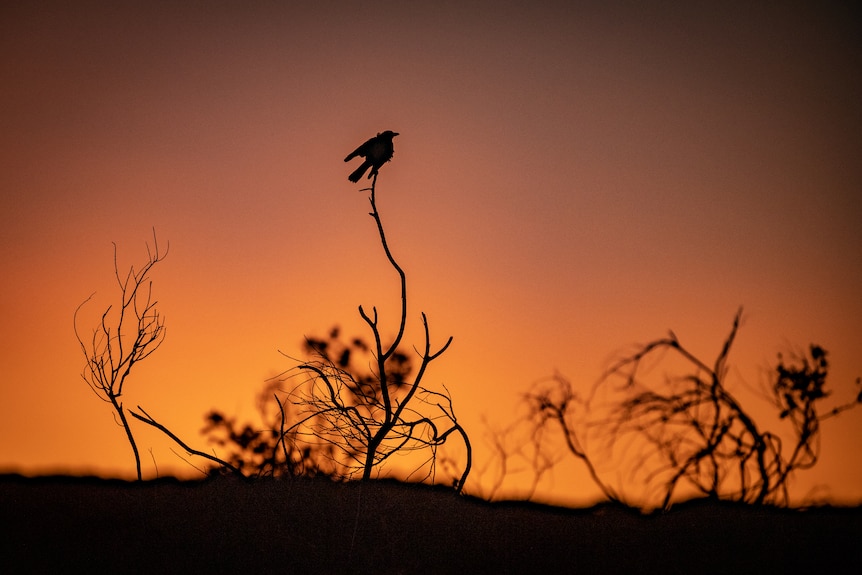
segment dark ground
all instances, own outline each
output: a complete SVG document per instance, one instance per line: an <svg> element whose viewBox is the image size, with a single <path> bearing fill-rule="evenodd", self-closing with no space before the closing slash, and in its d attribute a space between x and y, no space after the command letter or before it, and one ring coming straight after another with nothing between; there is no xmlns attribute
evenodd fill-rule
<svg viewBox="0 0 862 575"><path fill-rule="evenodd" d="M168 479L138 483L90 478L52 477L25 478L8 474L0 478L0 573L391 573L814 573L831 572L862 573L862 508L817 508L804 511L761 508L701 501L678 505L668 512L648 515L610 504L575 511L525 502L490 503L459 496L447 489L387 482L336 484L323 480L261 481L247 483L225 477L196 483Z"/></svg>

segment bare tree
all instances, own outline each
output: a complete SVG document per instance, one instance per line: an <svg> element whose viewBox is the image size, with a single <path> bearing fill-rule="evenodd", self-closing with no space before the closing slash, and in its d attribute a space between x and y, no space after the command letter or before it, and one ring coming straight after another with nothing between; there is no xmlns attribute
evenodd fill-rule
<svg viewBox="0 0 862 575"><path fill-rule="evenodd" d="M828 368L825 350L813 344L810 348L810 357L796 357L794 363L785 363L781 355L769 386L772 402L780 411L779 418L790 421L794 440L789 449L784 449L779 435L763 429L729 388L727 360L740 325L740 310L717 358L710 365L686 350L674 334L651 342L613 366L593 390L593 394L586 402L574 394L568 381L560 378L556 389L528 395L538 428L551 423L559 425L569 451L587 465L592 477L610 499L620 498L600 477L596 470L596 460L613 457L616 451L625 450L629 477L647 488L656 487L663 507L668 507L682 484L704 496L755 503L788 504L788 485L794 472L812 467L819 456L820 422L862 403L862 392L852 401L838 405L821 416L819 403L830 394L824 390ZM675 375L666 375L658 382L649 377L645 364L654 359L673 365ZM589 452L585 447L587 438L599 438L599 448ZM611 398L602 405L596 400L599 393ZM573 417L577 410L586 417Z"/></svg>
<svg viewBox="0 0 862 575"><path fill-rule="evenodd" d="M439 349L432 350L427 316L421 314L425 342L421 349L414 348L418 362L417 372L410 378L412 368L407 354L399 350L405 331L407 319L407 302L406 275L391 253L376 204L377 174L374 174L370 190L371 215L376 224L382 246L389 263L398 275L401 289L401 311L397 334L391 342L383 343L376 306L369 315L361 305L358 313L370 329L373 341L369 349L361 350L354 339L355 351L365 351L370 355L371 372L362 376L350 363L350 349L345 348L335 355L332 349L310 340L307 347L315 356L287 373L285 380L300 377L290 394L300 411L300 420L283 429L283 433L298 433L309 440L336 448L336 458L346 477L357 475L367 479L393 456L419 452L426 454L420 469L426 469L426 477L434 477L438 449L453 435L459 436L465 445L467 459L462 474L453 481L457 490L461 490L471 468L472 454L469 438L457 419L448 390L444 393L433 391L421 385L428 365L446 351L452 341L451 336Z"/></svg>
<svg viewBox="0 0 862 575"><path fill-rule="evenodd" d="M94 294L87 298L75 311L73 322L76 337L86 361L81 376L100 399L111 404L126 434L134 455L138 480L142 478L139 452L121 400L126 382L133 367L156 351L164 340L165 332L164 319L158 312L153 294L150 273L153 267L167 256L168 250L161 254L154 229L153 229L153 246L147 245L147 259L137 270L131 265L126 273L121 273L117 257L117 247L114 243L114 273L120 293L119 306L109 305L102 315L91 336L85 340L78 329L78 315L84 305L91 300Z"/></svg>

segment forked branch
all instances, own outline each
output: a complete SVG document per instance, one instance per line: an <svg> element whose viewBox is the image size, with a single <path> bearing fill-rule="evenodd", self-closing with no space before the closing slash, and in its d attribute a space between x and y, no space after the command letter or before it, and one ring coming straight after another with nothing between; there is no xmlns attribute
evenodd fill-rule
<svg viewBox="0 0 862 575"><path fill-rule="evenodd" d="M467 464L464 472L455 483L458 489L462 488L471 467L472 451L466 434L455 417L450 397L423 388L422 381L430 363L444 353L452 341L451 336L439 350L432 352L427 315L421 314L425 341L421 350L416 350L420 365L412 380L408 380L412 367L408 356L398 350L405 333L408 309L406 275L391 251L376 203L376 172L370 188L370 215L374 219L386 258L399 277L401 306L397 332L392 342L383 343L377 308L373 307L370 314L360 305L359 315L369 327L373 341L369 349L372 359L371 374L359 375L349 361L351 350L346 347L339 355L329 356L329 343L319 342L310 348L315 358L298 366L299 370L311 375L297 387L300 391L294 403L304 412L301 420L315 439L341 448L348 476L355 470L366 480L393 455L426 449L432 453L428 460L432 474L438 447L454 434L462 436L467 448ZM422 406L435 406L443 415L423 413ZM433 397L446 398L446 402L432 401ZM448 420L444 430L439 424Z"/></svg>
<svg viewBox="0 0 862 575"><path fill-rule="evenodd" d="M153 247L147 244L147 260L140 268L130 267L126 273L121 273L118 261L116 244L114 244L114 273L120 293L119 307L108 306L101 316L90 337L85 340L78 329L78 316L85 304L92 300L93 294L79 305L73 316L74 331L86 363L80 375L100 400L110 403L118 416L134 454L138 480L142 479L140 456L121 399L126 381L135 365L148 357L158 349L164 340L165 332L164 318L160 315L154 298L150 276L151 269L167 256L169 247L162 253L153 229Z"/></svg>

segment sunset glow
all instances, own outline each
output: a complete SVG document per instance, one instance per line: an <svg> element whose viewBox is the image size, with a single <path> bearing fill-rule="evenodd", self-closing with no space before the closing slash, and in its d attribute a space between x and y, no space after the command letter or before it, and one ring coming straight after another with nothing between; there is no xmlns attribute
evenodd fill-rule
<svg viewBox="0 0 862 575"><path fill-rule="evenodd" d="M396 131L394 158L380 169L376 199L392 250L408 275L410 346L421 343L420 311L428 315L432 342L454 344L429 370L426 382L447 387L477 452L473 492L487 490L495 472L486 435L518 418L521 397L536 381L559 372L586 393L617 356L672 330L694 353L713 361L741 305L743 323L729 360L735 392L751 401L767 426L782 425L750 391L769 377L778 353L818 344L830 352L830 386L836 402L853 399L862 369L862 75L858 21L850 12L816 6L788 9L701 3L658 9L627 1L612 9L601 3L437 3L424 7L379 1L370 7L342 1L303 9L256 1L240 5L47 2L0 7L0 263L0 364L4 374L0 407L0 471L33 474L57 472L133 477L134 461L121 428L80 378L83 359L71 326L74 310L95 291L80 315L85 332L116 297L112 241L122 269L143 261L153 230L171 252L151 275L168 334L162 348L135 369L123 398L128 406L141 405L185 439L203 449L203 414L215 407L250 422L264 380L293 366L287 356L301 357L302 340L339 325L346 334L369 337L356 308L375 306L394 335L399 307L397 278L382 253L362 180L352 185L344 156L378 131ZM823 423L822 460L794 483L795 496L862 504L862 410ZM136 427L145 475L195 474L185 455L157 431ZM535 497L560 502L592 501L598 493L578 463L568 461L544 478ZM521 495L530 475L523 469L507 480L503 494Z"/></svg>

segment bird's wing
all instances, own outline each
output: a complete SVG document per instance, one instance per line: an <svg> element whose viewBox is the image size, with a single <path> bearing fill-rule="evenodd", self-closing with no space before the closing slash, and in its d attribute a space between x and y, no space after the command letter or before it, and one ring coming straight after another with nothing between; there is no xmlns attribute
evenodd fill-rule
<svg viewBox="0 0 862 575"><path fill-rule="evenodd" d="M346 162L357 156L366 156L369 150L373 144L377 137L372 137L361 145L359 147L346 157L344 161Z"/></svg>

